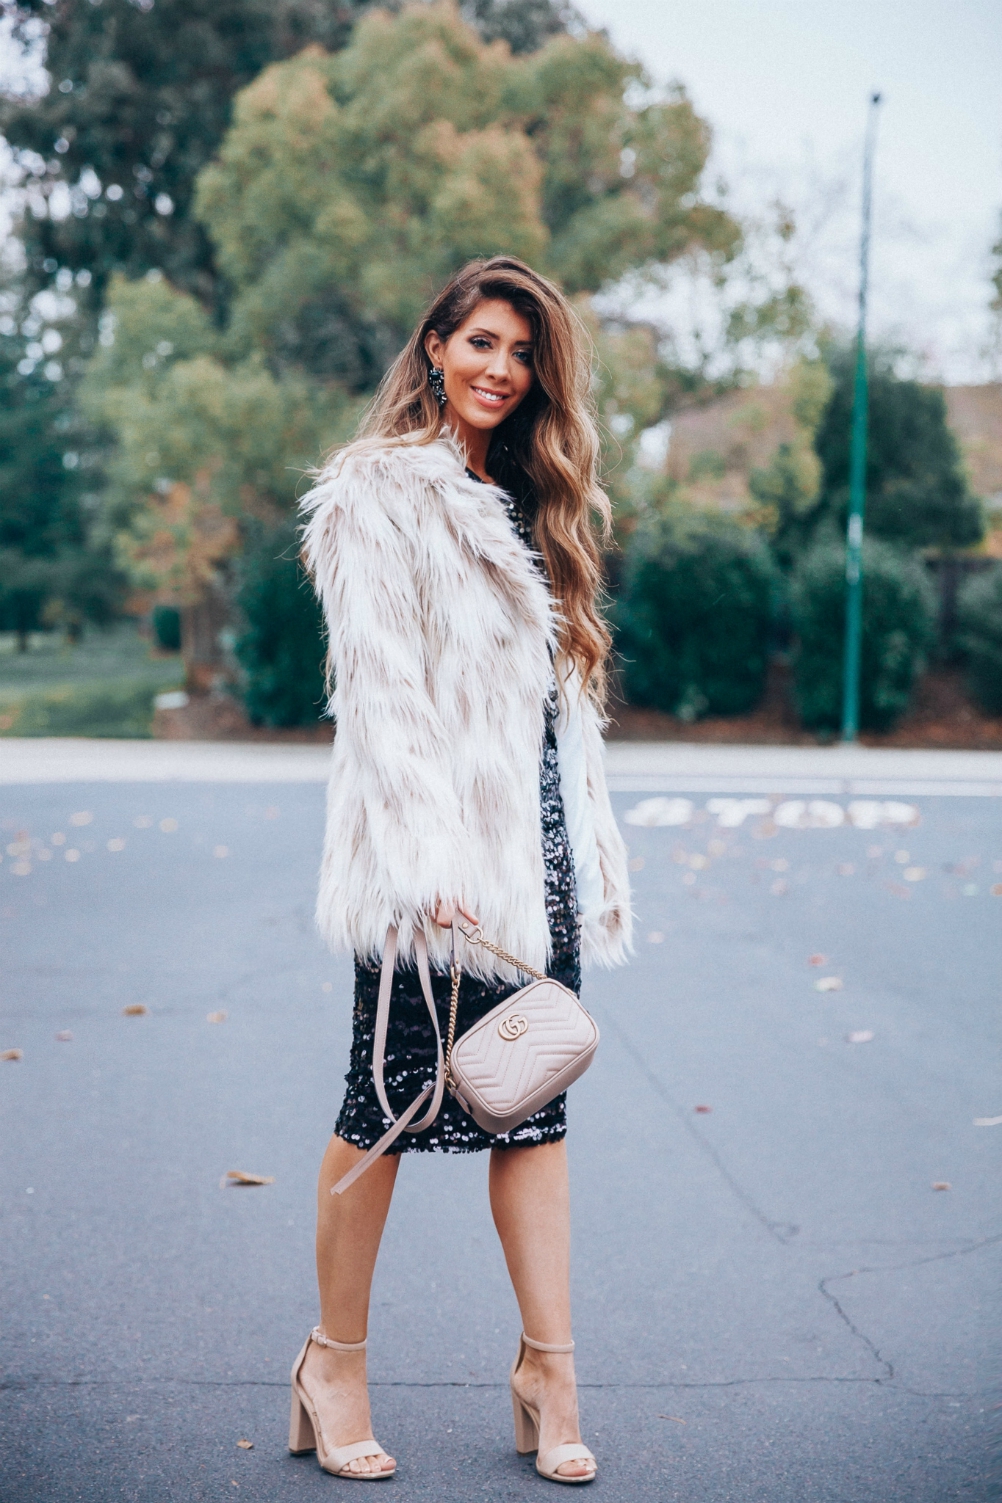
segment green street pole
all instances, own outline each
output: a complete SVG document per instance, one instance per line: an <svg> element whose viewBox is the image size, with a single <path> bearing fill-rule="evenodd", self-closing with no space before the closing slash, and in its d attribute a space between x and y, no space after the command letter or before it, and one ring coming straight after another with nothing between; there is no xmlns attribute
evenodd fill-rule
<svg viewBox="0 0 1002 1503"><path fill-rule="evenodd" d="M859 724L860 670L862 634L862 549L866 486L866 460L868 405L866 345L866 322L870 248L873 159L876 141L877 115L882 95L875 93L871 96L864 148L859 306L850 455L850 494L846 546L846 614L843 685L842 741L850 744L857 739Z"/></svg>

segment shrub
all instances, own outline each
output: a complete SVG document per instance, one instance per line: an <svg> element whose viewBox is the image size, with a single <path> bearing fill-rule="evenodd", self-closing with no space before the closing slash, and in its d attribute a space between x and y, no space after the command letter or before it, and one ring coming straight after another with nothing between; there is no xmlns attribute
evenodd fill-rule
<svg viewBox="0 0 1002 1503"><path fill-rule="evenodd" d="M698 513L673 512L641 523L627 545L621 601L616 611L617 645L624 659L624 688L629 702L693 720L705 714L737 715L753 709L765 687L775 574L768 550L761 537L731 521Z"/></svg>
<svg viewBox="0 0 1002 1503"><path fill-rule="evenodd" d="M936 595L921 563L913 554L877 540L866 540L863 547L863 604L860 705L860 725L866 729L886 730L907 707L915 680L924 665L924 658L935 637ZM797 641L794 656L795 699L804 726L832 730L841 724L846 593L844 545L831 536L818 542L802 560L793 577L791 592L792 622Z"/></svg>
<svg viewBox="0 0 1002 1503"><path fill-rule="evenodd" d="M325 704L323 618L312 588L298 561L298 540L291 522L262 536L243 556L237 601L245 620L245 628L235 643L235 653L244 671L243 699L250 721L279 728L317 723Z"/></svg>
<svg viewBox="0 0 1002 1503"><path fill-rule="evenodd" d="M1002 714L1002 567L996 567L967 581L958 594L958 644L967 656L969 687L977 703L989 714Z"/></svg>
<svg viewBox="0 0 1002 1503"><path fill-rule="evenodd" d="M162 651L177 652L181 650L181 620L180 611L174 607L163 605L155 605L151 617L151 627L155 643Z"/></svg>

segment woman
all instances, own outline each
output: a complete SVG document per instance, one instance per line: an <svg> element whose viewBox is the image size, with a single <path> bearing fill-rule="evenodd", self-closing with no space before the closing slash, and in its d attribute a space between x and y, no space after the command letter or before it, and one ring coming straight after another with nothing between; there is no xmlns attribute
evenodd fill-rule
<svg viewBox="0 0 1002 1503"><path fill-rule="evenodd" d="M319 1174L317 1250L321 1319L293 1367L292 1451L315 1449L325 1470L362 1481L388 1478L396 1464L372 1437L364 1354L372 1273L402 1151L490 1151L490 1201L526 1332L511 1377L519 1450L537 1449L537 1471L561 1483L588 1483L597 1465L579 1433L569 1295L569 1208L563 1095L502 1137L490 1138L447 1094L433 1126L401 1136L343 1196L331 1190L390 1126L374 1094L372 1056L380 955L390 924L401 936L385 1057L386 1090L397 1115L435 1075L436 1043L413 965L415 929L425 936L442 1032L448 1015L451 925L463 915L498 946L579 991L581 959L617 964L629 947L631 924L624 847L611 813L602 770L599 714L608 635L595 607L600 565L590 513L608 527L608 502L595 481L597 437L588 402L590 373L575 317L558 290L517 260L501 257L467 265L438 296L387 376L356 440L333 459L306 500L305 557L326 610L336 730L318 908L318 922L331 947L355 952L354 1032L347 1093ZM463 945L457 1037L526 979L476 946Z"/></svg>

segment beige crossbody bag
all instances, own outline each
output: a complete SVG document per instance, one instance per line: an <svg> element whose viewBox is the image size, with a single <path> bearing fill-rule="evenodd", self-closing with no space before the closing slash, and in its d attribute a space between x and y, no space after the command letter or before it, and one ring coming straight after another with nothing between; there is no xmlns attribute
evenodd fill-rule
<svg viewBox="0 0 1002 1503"><path fill-rule="evenodd" d="M483 938L479 929L454 924L450 971L452 986L448 1033L444 1050L432 991L425 935L416 929L414 939L418 975L437 1043L436 1079L420 1093L398 1119L393 1115L384 1088L384 1060L398 932L391 926L384 946L373 1050L373 1076L380 1107L394 1125L330 1191L342 1195L404 1131L422 1132L432 1125L438 1114L446 1086L462 1108L486 1133L497 1134L510 1131L568 1087L589 1067L600 1039L597 1025L572 991ZM456 950L456 927L468 942L482 946L535 980L500 1003L456 1040L455 1033L461 971ZM430 1097L430 1107L421 1121L414 1120Z"/></svg>

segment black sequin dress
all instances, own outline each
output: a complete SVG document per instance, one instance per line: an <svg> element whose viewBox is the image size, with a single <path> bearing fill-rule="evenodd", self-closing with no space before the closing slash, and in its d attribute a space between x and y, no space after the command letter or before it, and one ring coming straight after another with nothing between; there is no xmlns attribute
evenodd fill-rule
<svg viewBox="0 0 1002 1503"><path fill-rule="evenodd" d="M548 974L575 992L580 993L580 942L573 860L561 797L555 728L557 708L555 686L545 708L544 738L540 770L540 800L546 907L552 947ZM435 1040L415 969L398 969L393 982L384 1072L387 1096L397 1116L435 1076ZM356 955L352 1042L346 1092L334 1131L339 1137L366 1150L392 1125L379 1107L372 1076L372 1055L381 966L361 961ZM421 1134L402 1133L388 1153L423 1151L472 1152L485 1149L558 1141L566 1134L566 1101L564 1092L507 1134L493 1136L483 1131L446 1091L436 1122ZM519 987L505 981L488 982L462 975L457 1014L457 1037ZM448 1026L451 986L448 974L432 971L432 989L443 1039ZM529 498L506 503L513 526L527 549L533 549Z"/></svg>

